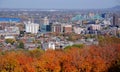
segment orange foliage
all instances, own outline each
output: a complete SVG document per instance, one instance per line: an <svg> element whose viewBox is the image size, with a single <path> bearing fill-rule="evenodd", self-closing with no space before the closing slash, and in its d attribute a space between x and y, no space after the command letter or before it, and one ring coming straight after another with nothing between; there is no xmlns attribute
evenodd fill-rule
<svg viewBox="0 0 120 72"><path fill-rule="evenodd" d="M112 45L96 46L87 46L83 48L71 48L64 51L63 50L59 50L53 51L54 50L49 50L45 52L39 53L39 51L29 52L21 51L14 51L0 52L0 72L106 72L117 59L120 59L120 44L118 43L109 43ZM38 52L36 53L40 55L37 55L34 53L36 52Z"/></svg>

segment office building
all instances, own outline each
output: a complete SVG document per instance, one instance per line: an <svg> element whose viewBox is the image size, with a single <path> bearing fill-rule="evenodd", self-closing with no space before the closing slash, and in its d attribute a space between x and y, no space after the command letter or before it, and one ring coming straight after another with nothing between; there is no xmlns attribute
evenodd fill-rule
<svg viewBox="0 0 120 72"><path fill-rule="evenodd" d="M44 33L52 31L51 30L51 25L41 25L40 28L40 32Z"/></svg>

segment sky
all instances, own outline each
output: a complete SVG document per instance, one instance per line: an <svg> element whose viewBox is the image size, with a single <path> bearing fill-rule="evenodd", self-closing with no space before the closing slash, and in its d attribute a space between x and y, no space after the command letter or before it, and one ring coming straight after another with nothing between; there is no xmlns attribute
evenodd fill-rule
<svg viewBox="0 0 120 72"><path fill-rule="evenodd" d="M91 9L96 8L94 9L103 8L108 8L113 7L117 5L120 5L120 0L0 0L0 8L34 8L49 9Z"/></svg>

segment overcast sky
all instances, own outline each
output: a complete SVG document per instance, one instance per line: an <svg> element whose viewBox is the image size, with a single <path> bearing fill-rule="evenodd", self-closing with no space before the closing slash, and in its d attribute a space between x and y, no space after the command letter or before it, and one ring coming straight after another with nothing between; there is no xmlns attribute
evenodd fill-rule
<svg viewBox="0 0 120 72"><path fill-rule="evenodd" d="M0 8L40 8L45 9L43 8L47 9L45 8L50 9L54 8L57 9L84 9L99 8L107 8L115 6L120 4L120 3L117 2L120 2L120 0L0 0Z"/></svg>

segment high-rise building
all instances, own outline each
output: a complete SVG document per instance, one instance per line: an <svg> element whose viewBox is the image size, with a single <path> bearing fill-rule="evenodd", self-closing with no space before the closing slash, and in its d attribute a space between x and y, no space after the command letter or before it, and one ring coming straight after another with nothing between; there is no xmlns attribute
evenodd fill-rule
<svg viewBox="0 0 120 72"><path fill-rule="evenodd" d="M117 22L119 22L119 18L117 14L113 14L113 25L116 26L120 26L120 24Z"/></svg>
<svg viewBox="0 0 120 72"><path fill-rule="evenodd" d="M51 25L41 25L40 28L40 32L45 33L46 32L50 32L51 30Z"/></svg>
<svg viewBox="0 0 120 72"><path fill-rule="evenodd" d="M62 32L61 24L53 24L52 27L52 32L57 32L58 33Z"/></svg>
<svg viewBox="0 0 120 72"><path fill-rule="evenodd" d="M35 34L38 33L39 29L39 24L28 22L29 23L25 23L25 31L31 33Z"/></svg>
<svg viewBox="0 0 120 72"><path fill-rule="evenodd" d="M120 18L119 16L118 21L119 27L120 25Z"/></svg>
<svg viewBox="0 0 120 72"><path fill-rule="evenodd" d="M46 17L44 17L41 21L41 25L49 25L49 19Z"/></svg>
<svg viewBox="0 0 120 72"><path fill-rule="evenodd" d="M102 16L100 17L105 18L106 17L106 13L104 13L100 15Z"/></svg>

